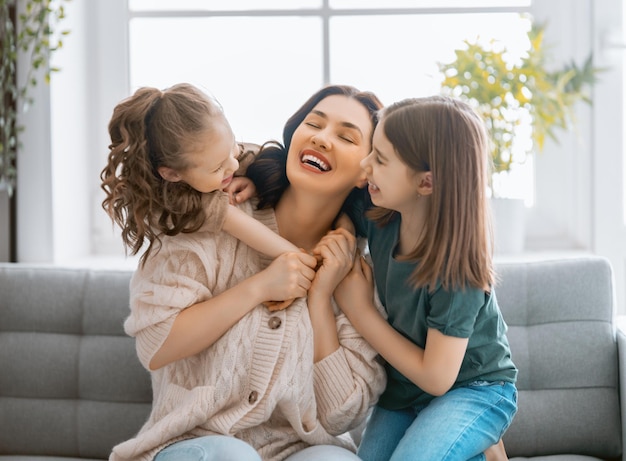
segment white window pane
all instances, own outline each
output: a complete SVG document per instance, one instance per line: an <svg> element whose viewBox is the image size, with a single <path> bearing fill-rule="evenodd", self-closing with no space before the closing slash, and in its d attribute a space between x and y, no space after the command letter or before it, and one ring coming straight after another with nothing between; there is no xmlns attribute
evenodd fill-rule
<svg viewBox="0 0 626 461"><path fill-rule="evenodd" d="M221 103L238 139L259 143L272 139L281 139L283 125L289 116L316 90L323 84L321 35L322 25L319 18L225 18L137 18L130 22L130 82L132 91L141 86L167 87L180 82L190 82L213 94ZM298 40L285 39L298 36Z"/></svg>
<svg viewBox="0 0 626 461"><path fill-rule="evenodd" d="M305 8L320 8L322 0L264 0L260 3L259 0L230 0L228 1L218 0L129 0L129 9L132 11L164 11L191 10L201 11L248 10L298 9Z"/></svg>
<svg viewBox="0 0 626 461"><path fill-rule="evenodd" d="M343 8L357 9L378 8L453 8L451 7L462 8L493 7L527 7L531 5L532 0L474 0L471 2L464 0L383 0L363 2L362 0L329 0L330 7L338 9Z"/></svg>
<svg viewBox="0 0 626 461"><path fill-rule="evenodd" d="M530 25L529 19L514 13L491 13L467 15L457 14L436 15L358 16L337 17L330 20L330 39L332 44L330 54L331 81L335 83L350 83L362 89L374 91L386 105L407 97L418 97L441 93L441 78L437 63L451 62L454 58L454 50L463 47L464 40L486 43L495 40L508 49L513 60L529 47L527 35ZM532 163L512 168L514 190L505 191L507 195L524 198L529 205L534 202L533 174Z"/></svg>
<svg viewBox="0 0 626 461"><path fill-rule="evenodd" d="M330 22L330 38L332 45L330 52L331 79L335 82L350 82L359 87L375 91L386 104L408 96L418 96L439 93L442 78L439 74L437 62L451 62L454 58L454 50L463 46L463 40L487 42L494 38L505 43L511 52L521 53L528 44L526 33L529 26L528 20L512 13L478 14L469 17L461 14L433 15L366 16L362 17L350 16L333 18Z"/></svg>

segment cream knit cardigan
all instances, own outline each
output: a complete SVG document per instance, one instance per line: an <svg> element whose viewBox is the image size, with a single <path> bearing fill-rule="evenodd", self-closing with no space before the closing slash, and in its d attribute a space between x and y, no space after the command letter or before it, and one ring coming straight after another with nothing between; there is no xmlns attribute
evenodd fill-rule
<svg viewBox="0 0 626 461"><path fill-rule="evenodd" d="M336 322L340 343L338 351L313 364L313 334L305 299L299 299L283 311L271 312L261 305L254 308L207 350L152 372L153 406L148 420L135 437L114 447L110 460L151 460L160 449L179 440L213 434L231 435L245 441L257 449L263 460L278 461L309 445L332 444L354 449L354 444L344 433L360 425L384 388L385 374L377 355L336 308ZM152 357L165 340L177 314L185 308L221 292L266 267L271 261L225 233L196 232L164 238L161 250L148 259L144 267L137 270L131 281L131 313L125 324L126 333L136 338L137 353L142 364L147 368ZM274 210L253 211L249 201L240 207L277 232Z"/></svg>

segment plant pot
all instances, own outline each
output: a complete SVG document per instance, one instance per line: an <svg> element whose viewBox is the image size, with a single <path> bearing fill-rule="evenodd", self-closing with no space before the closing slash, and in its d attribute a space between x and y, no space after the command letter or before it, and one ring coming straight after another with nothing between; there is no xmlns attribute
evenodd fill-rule
<svg viewBox="0 0 626 461"><path fill-rule="evenodd" d="M491 198L491 204L492 208L495 237L495 254L518 254L524 252L525 228L525 206L524 199L500 198Z"/></svg>

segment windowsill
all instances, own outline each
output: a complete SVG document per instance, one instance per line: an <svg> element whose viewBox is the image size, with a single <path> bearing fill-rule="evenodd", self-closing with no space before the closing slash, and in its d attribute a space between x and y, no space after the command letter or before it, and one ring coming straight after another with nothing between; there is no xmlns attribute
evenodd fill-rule
<svg viewBox="0 0 626 461"><path fill-rule="evenodd" d="M571 259L591 256L594 254L587 250L575 250L571 249L569 250L548 250L526 251L514 254L495 254L494 259L496 262L525 262L542 261L562 259Z"/></svg>
<svg viewBox="0 0 626 461"><path fill-rule="evenodd" d="M53 265L61 267L79 268L111 270L129 270L133 271L137 268L139 257L110 256L98 255L93 255L77 259L61 261L54 263Z"/></svg>

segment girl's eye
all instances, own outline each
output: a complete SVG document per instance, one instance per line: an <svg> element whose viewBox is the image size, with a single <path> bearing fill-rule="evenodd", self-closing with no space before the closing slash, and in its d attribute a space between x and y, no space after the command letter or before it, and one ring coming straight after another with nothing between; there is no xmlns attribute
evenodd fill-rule
<svg viewBox="0 0 626 461"><path fill-rule="evenodd" d="M380 164L382 165L383 163L380 157L379 156L375 156L375 159L376 163Z"/></svg>
<svg viewBox="0 0 626 461"><path fill-rule="evenodd" d="M319 125L313 122L306 122L305 124L308 126L319 129L320 127Z"/></svg>
<svg viewBox="0 0 626 461"><path fill-rule="evenodd" d="M345 136L339 136L341 140L342 138L343 140L352 144L355 144L354 140L352 138Z"/></svg>

